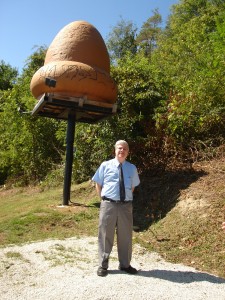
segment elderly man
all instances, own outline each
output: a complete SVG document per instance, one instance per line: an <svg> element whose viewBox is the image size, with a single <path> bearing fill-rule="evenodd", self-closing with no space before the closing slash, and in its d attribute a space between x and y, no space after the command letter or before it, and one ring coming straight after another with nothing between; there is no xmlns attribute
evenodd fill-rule
<svg viewBox="0 0 225 300"><path fill-rule="evenodd" d="M92 179L96 184L96 190L101 199L99 219L98 244L99 254L99 267L97 271L97 276L106 276L108 272L109 257L112 250L114 240L115 230L116 228L117 240L117 246L119 262L119 269L130 274L136 274L137 270L130 265L132 254L132 239L133 217L133 209L132 204L134 188L139 185L140 181L136 166L126 161L129 151L129 147L127 142L123 140L118 140L115 145L115 158L102 163L96 172Z"/></svg>

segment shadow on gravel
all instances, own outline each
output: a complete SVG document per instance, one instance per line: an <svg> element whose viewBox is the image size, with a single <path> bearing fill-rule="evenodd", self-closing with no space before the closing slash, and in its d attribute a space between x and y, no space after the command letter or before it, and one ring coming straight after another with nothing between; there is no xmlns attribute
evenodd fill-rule
<svg viewBox="0 0 225 300"><path fill-rule="evenodd" d="M223 284L225 283L225 279L208 274L209 273L197 272L197 273L189 271L179 271L163 270L159 270L143 271L139 270L138 276L150 277L154 278L158 278L160 279L178 283L187 283L205 281L218 284Z"/></svg>

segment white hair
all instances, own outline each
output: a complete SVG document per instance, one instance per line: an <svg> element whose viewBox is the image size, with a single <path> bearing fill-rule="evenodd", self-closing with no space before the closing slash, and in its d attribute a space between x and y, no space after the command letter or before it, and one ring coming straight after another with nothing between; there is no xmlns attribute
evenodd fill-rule
<svg viewBox="0 0 225 300"><path fill-rule="evenodd" d="M126 146L129 151L129 146L127 142L124 140L118 140L115 144L115 150L117 146L120 145L126 145Z"/></svg>

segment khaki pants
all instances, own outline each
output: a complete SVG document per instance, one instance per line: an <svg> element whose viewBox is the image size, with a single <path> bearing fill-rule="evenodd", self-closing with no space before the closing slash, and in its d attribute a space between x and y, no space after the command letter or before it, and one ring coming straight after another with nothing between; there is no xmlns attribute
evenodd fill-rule
<svg viewBox="0 0 225 300"><path fill-rule="evenodd" d="M108 268L108 264L110 253L111 253L114 241L115 230L116 228L117 240L117 244L118 256L120 267L125 268L129 267L131 259L132 253L132 239L133 217L133 209L132 202L126 203L115 203L105 200L101 202L99 220L98 244L99 252L99 266L104 268Z"/></svg>

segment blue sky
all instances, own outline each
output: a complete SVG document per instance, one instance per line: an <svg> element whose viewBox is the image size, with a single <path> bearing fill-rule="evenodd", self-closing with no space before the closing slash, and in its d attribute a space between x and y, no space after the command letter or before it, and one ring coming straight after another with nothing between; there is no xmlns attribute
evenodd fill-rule
<svg viewBox="0 0 225 300"><path fill-rule="evenodd" d="M56 35L62 28L71 22L79 20L84 20L90 23L98 29L105 40L116 24L122 19L126 21L131 21L140 29L143 24L148 18L152 16L152 11L157 8L162 16L164 23L170 13L170 9L173 4L177 4L180 0L107 0L38 0L34 1L28 0L0 0L0 39L1 43L0 50L0 59L21 71L27 58L35 51L35 46L49 46Z"/></svg>

